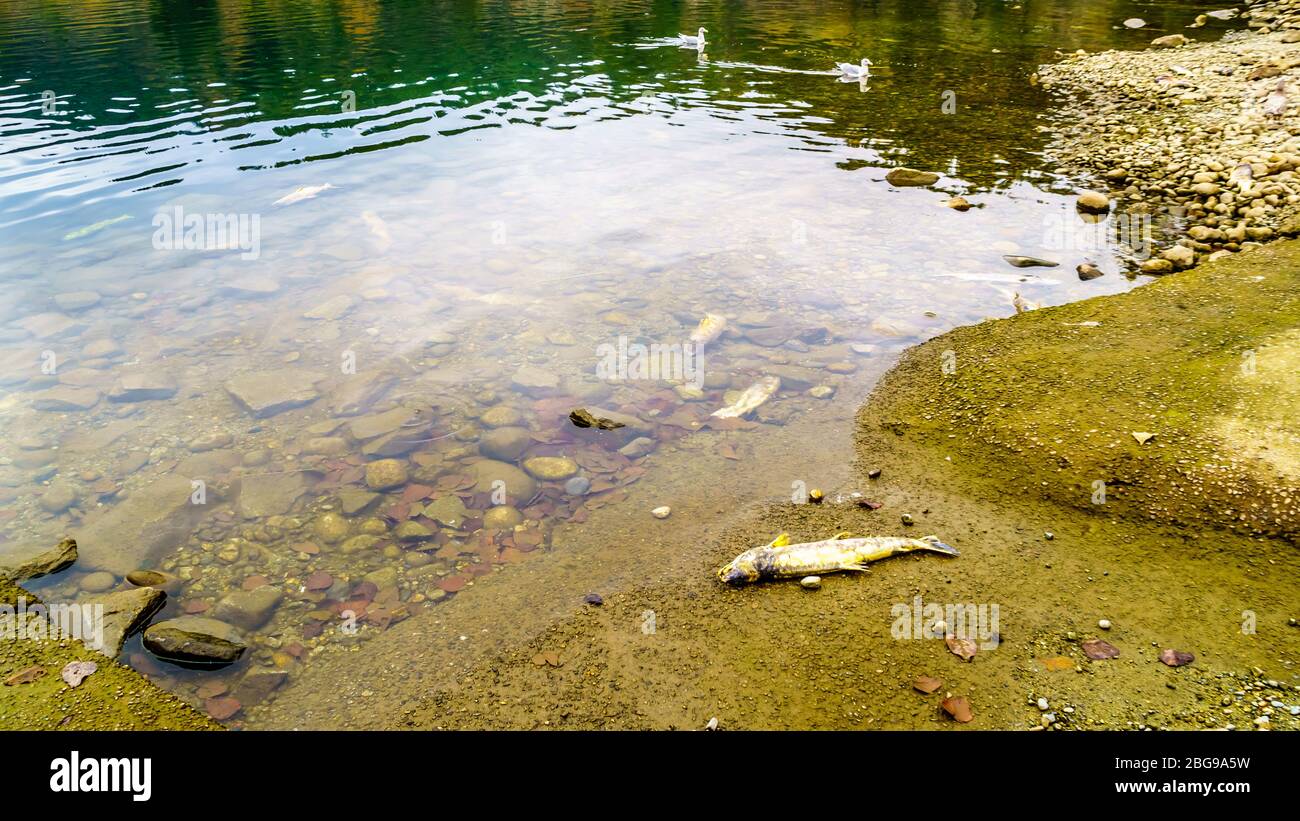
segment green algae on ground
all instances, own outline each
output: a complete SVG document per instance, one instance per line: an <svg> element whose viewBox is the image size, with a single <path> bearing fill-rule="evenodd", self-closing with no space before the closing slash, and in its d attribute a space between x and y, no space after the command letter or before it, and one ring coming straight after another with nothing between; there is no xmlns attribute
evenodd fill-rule
<svg viewBox="0 0 1300 821"><path fill-rule="evenodd" d="M870 440L896 435L970 473L970 478L1004 493L1040 495L1057 503L1102 513L1200 529L1225 528L1250 536L1276 536L1294 542L1300 531L1300 441L1296 329L1300 327L1300 242L1283 242L1227 258L1132 291L957 329L909 351L862 411L860 434ZM1142 445L1134 433L1154 435Z"/></svg>
<svg viewBox="0 0 1300 821"><path fill-rule="evenodd" d="M6 638L0 641L0 681L35 665L44 668L45 674L31 683L0 686L0 730L42 730L55 729L78 730L200 730L221 729L220 725L174 696L160 689L134 670L89 649L77 640ZM63 667L71 661L92 661L98 669L75 688L69 687L59 675ZM0 605L17 607L20 599L24 599L28 608L39 603L39 599L13 583L0 578Z"/></svg>

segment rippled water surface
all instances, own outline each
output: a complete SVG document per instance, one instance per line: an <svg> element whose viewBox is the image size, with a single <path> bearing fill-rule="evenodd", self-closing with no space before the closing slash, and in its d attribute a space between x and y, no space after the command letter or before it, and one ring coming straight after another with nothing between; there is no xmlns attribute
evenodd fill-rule
<svg viewBox="0 0 1300 821"><path fill-rule="evenodd" d="M1135 47L1183 27L1200 8L1185 2L597 2L0 2L0 352L0 559L78 536L82 559L42 585L53 598L128 589L131 570L161 570L170 599L157 619L214 614L239 626L250 647L240 664L293 670L320 643L387 625L456 595L473 595L473 579L557 546L549 537L555 522L580 522L655 469L655 453L707 435L742 458L745 436L781 436L786 422L827 402L857 402L876 368L904 346L957 325L1013 313L1012 295L1046 305L1129 288L1108 244L1074 212L1072 182L1056 178L1041 158L1049 100L1027 78L1057 50ZM240 709L221 683L154 658L135 638L123 658L227 719ZM709 416L773 375L781 386L745 420ZM899 164L942 173L935 187L895 188L883 178ZM649 344L673 346L648 374L618 366ZM610 432L574 426L568 414L579 407L626 424ZM871 80L843 83L828 69L869 56ZM1048 257L1060 268L1011 268L1002 254ZM691 333L707 313L726 319L706 328L700 371ZM673 39L702 25L709 30L702 53ZM1108 274L1082 283L1073 268L1088 259ZM963 213L943 206L958 193L976 205ZM1150 22L1141 32L1118 25L1136 15Z"/></svg>

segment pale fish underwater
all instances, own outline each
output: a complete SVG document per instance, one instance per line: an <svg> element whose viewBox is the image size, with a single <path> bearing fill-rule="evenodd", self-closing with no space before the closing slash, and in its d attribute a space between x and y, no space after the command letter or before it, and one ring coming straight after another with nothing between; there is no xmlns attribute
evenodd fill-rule
<svg viewBox="0 0 1300 821"><path fill-rule="evenodd" d="M919 538L895 537L852 537L848 534L840 534L831 539L808 543L790 544L788 534L781 534L772 543L747 550L717 571L719 581L736 585L771 579L799 577L843 571L863 571L868 563L893 556L916 551L927 551L955 557L959 552L932 535Z"/></svg>

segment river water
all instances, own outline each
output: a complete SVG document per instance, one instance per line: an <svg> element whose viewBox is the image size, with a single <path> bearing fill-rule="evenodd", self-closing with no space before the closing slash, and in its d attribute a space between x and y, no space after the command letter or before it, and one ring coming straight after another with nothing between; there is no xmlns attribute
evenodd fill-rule
<svg viewBox="0 0 1300 821"><path fill-rule="evenodd" d="M1014 297L1045 306L1134 287L1119 264L1116 225L1085 222L1073 208L1080 182L1058 178L1043 159L1051 102L1028 78L1058 51L1138 46L1183 28L1202 8L1187 2L766 2L761 4L586 2L22 2L0 1L0 348L0 557L23 555L75 534L83 553L75 568L33 584L52 599L128 589L131 570L164 572L170 600L156 619L217 615L238 625L250 647L240 663L291 669L335 637L376 630L474 589L474 580L556 546L550 528L624 501L628 487L655 471L656 456L723 433L718 451L744 469L745 437L779 437L791 419L838 402L843 421L898 350L955 326L1015 313ZM159 661L134 638L122 658L225 720L240 709L209 675ZM744 421L710 416L775 375L780 387ZM933 187L893 187L884 177L896 165L939 172ZM577 427L568 417L578 407L625 424L611 431ZM870 57L871 79L843 83L831 67ZM1045 257L1060 267L1012 268L1002 255ZM701 496L726 478L705 472L692 479ZM1088 260L1106 276L1081 282L1074 267ZM674 38L706 27L703 51ZM963 212L944 205L959 194L975 206Z"/></svg>

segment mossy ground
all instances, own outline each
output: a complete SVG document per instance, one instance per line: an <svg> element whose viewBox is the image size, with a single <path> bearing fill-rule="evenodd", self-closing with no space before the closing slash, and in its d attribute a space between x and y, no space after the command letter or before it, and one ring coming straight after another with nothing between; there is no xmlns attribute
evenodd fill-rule
<svg viewBox="0 0 1300 821"><path fill-rule="evenodd" d="M34 682L0 687L0 730L145 730L196 730L221 729L220 725L170 694L158 688L134 670L107 658L74 640L38 640L24 638L0 640L0 681L33 666L40 666L46 673ZM60 677L63 667L71 661L94 661L99 668L76 688L69 687ZM0 579L0 604L16 605L19 597L25 597L28 607L40 601L28 591Z"/></svg>
<svg viewBox="0 0 1300 821"><path fill-rule="evenodd" d="M891 434L904 437L911 448L971 469L966 479L995 493L1040 495L1057 503L1120 518L1175 524L1196 532L1229 529L1248 536L1272 536L1295 542L1300 526L1300 242L1285 242L1237 255L1126 293L1032 312L1006 320L957 329L910 351L889 375L861 416L863 446L873 446ZM1134 433L1154 435L1142 445Z"/></svg>

